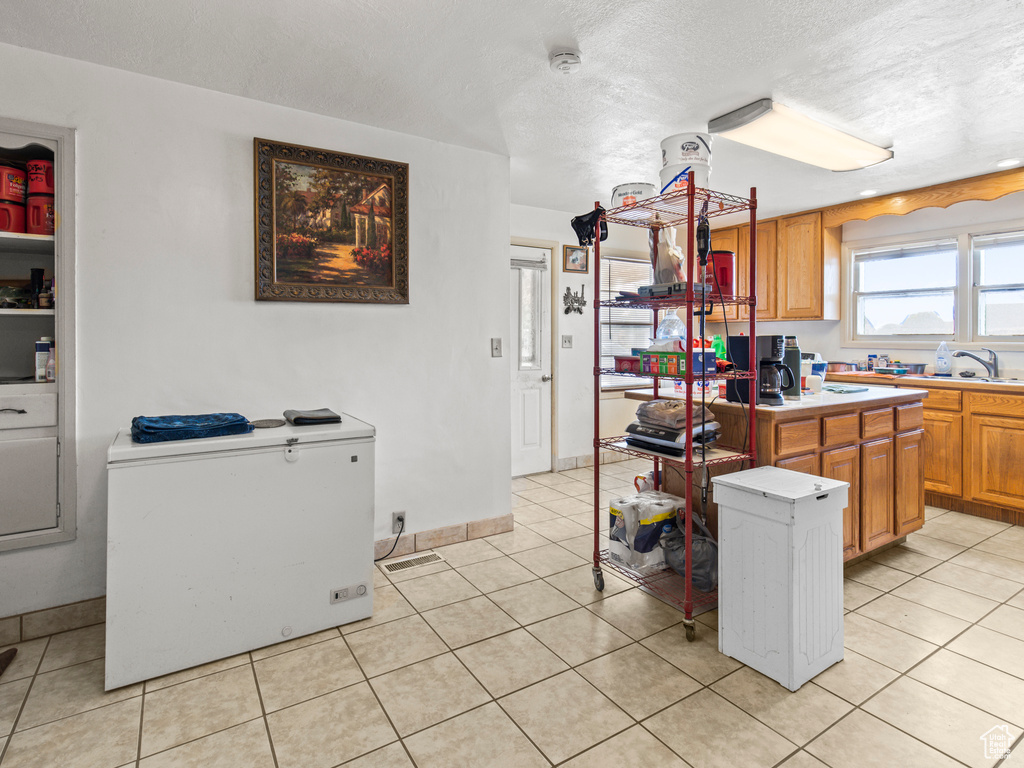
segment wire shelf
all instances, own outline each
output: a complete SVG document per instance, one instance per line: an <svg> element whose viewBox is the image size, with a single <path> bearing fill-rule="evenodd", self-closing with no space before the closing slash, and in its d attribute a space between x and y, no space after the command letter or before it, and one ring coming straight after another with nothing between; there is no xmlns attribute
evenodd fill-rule
<svg viewBox="0 0 1024 768"><path fill-rule="evenodd" d="M688 201L691 196L688 190L664 194L643 200L631 206L624 206L605 211L604 218L607 222L646 228L675 226L687 222L688 212ZM695 213L699 214L707 201L707 217L720 216L749 210L755 205L750 199L726 194L702 188L694 188L693 195Z"/></svg>
<svg viewBox="0 0 1024 768"><path fill-rule="evenodd" d="M683 307L687 305L685 294L679 294L668 297L660 298L641 298L599 300L594 302L597 308L605 308L654 309L658 310ZM743 305L753 306L756 301L755 297L736 295L716 295L694 296L694 307L698 306L704 303L710 304Z"/></svg>
<svg viewBox="0 0 1024 768"><path fill-rule="evenodd" d="M621 576L660 595L668 602L683 610L685 601L679 597L679 589L682 578L672 569L666 569L646 576L637 573L611 558L608 550L601 550L600 555L600 562ZM691 595L694 609L703 608L707 610L717 607L718 599L717 589L710 592L702 592L693 587ZM694 610L695 614L705 612L700 610Z"/></svg>
<svg viewBox="0 0 1024 768"><path fill-rule="evenodd" d="M754 459L753 453L735 451L729 448L715 446L703 448L700 444L693 443L694 464L702 466L712 466ZM597 447L609 449L639 458L656 458L671 463L681 465L685 464L685 456L674 456L625 444L626 435L596 440Z"/></svg>
<svg viewBox="0 0 1024 768"><path fill-rule="evenodd" d="M595 370L595 375L614 375L629 376L646 379L657 378L679 380L685 378L685 371L675 374L644 372L631 372L621 371L611 368L600 368ZM700 380L712 381L717 380L749 380L758 378L758 372L741 371L715 372L709 372L705 375L698 371L693 374L695 381Z"/></svg>

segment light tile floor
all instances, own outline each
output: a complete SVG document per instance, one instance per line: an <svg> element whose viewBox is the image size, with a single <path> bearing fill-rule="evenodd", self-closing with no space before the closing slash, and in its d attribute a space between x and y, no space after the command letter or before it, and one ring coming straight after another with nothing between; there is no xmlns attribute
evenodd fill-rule
<svg viewBox="0 0 1024 768"><path fill-rule="evenodd" d="M376 615L366 620L106 693L102 692L104 635L102 624L23 643L15 662L0 679L0 768L253 768L419 768L570 766L577 768L672 766L762 768L999 765L985 756L982 734L1004 725L1015 738L1024 728L1024 529L929 507L925 528L900 546L846 571L846 659L794 693L717 652L717 613L700 615L696 642L685 641L681 614L607 571L605 592L594 590L589 560L593 545L584 514L592 502L592 470L514 479L515 531L440 548L447 562L394 575L376 574ZM629 490L628 474L643 465L626 462L602 468L602 503ZM1024 747L1002 762L1024 767Z"/></svg>

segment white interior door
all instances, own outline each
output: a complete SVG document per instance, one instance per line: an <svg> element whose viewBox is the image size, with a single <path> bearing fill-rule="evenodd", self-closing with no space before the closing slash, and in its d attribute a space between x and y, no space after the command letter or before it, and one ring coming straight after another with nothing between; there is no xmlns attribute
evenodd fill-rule
<svg viewBox="0 0 1024 768"><path fill-rule="evenodd" d="M548 265L551 254L550 249L512 245L511 250L510 293L510 344L512 380L511 422L512 426L512 475L517 476L549 471L552 467L551 431L552 413L551 308L551 274Z"/></svg>

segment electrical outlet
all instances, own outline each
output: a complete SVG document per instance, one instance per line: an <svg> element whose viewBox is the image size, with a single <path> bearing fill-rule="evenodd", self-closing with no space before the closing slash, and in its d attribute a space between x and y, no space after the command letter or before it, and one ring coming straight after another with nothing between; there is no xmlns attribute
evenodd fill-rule
<svg viewBox="0 0 1024 768"><path fill-rule="evenodd" d="M573 337L570 335L562 335L561 340L561 347L564 349L571 349L573 345Z"/></svg>
<svg viewBox="0 0 1024 768"><path fill-rule="evenodd" d="M398 534L403 531L406 518L406 513L404 512L397 512L393 513L392 530L392 534Z"/></svg>
<svg viewBox="0 0 1024 768"><path fill-rule="evenodd" d="M491 353L492 357L502 357L502 342L501 338L497 337L495 338L491 338Z"/></svg>

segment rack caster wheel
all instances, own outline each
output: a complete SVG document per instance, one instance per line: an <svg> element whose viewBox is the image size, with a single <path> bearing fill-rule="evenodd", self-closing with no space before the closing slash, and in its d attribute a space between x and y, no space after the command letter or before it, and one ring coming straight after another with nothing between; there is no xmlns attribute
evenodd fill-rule
<svg viewBox="0 0 1024 768"><path fill-rule="evenodd" d="M686 640L689 642L693 642L696 637L696 630L694 622L691 620L688 622L684 622Z"/></svg>
<svg viewBox="0 0 1024 768"><path fill-rule="evenodd" d="M595 588L599 591L603 591L605 584L604 580L603 573L600 568L593 568L593 575Z"/></svg>

